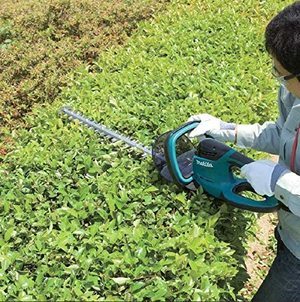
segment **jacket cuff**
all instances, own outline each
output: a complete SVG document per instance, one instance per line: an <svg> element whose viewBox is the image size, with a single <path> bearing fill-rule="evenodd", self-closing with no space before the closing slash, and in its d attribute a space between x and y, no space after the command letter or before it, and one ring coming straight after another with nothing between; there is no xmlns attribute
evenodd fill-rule
<svg viewBox="0 0 300 302"><path fill-rule="evenodd" d="M289 208L292 213L300 217L300 176L294 173L289 170L288 170L282 174L279 178L275 186L275 190L274 194L277 199Z"/></svg>
<svg viewBox="0 0 300 302"><path fill-rule="evenodd" d="M271 189L274 193L275 187L275 186L278 180L284 173L289 171L285 166L280 164L276 164L276 165L272 173L271 178Z"/></svg>
<svg viewBox="0 0 300 302"><path fill-rule="evenodd" d="M295 190L295 185L297 186L298 185L299 187L299 183L295 184L295 178L296 174L287 169L279 178L275 186L274 194L277 199L284 204L289 207L288 199L289 200L290 199L290 195L293 194L294 188Z"/></svg>
<svg viewBox="0 0 300 302"><path fill-rule="evenodd" d="M257 133L259 130L259 126L258 124L255 124L251 125L237 125L236 128L236 145L242 148L250 148L252 145L257 135Z"/></svg>

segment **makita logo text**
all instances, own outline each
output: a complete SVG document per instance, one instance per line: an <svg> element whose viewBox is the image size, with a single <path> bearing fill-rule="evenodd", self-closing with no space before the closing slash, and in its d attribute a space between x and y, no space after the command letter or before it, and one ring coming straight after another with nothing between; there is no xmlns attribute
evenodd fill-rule
<svg viewBox="0 0 300 302"><path fill-rule="evenodd" d="M209 162L204 161L196 160L196 163L199 165L210 168L213 168L213 165Z"/></svg>

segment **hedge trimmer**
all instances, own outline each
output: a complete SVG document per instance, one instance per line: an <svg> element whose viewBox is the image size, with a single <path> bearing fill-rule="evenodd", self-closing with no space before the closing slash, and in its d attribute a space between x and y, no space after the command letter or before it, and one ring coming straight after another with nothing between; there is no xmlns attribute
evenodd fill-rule
<svg viewBox="0 0 300 302"><path fill-rule="evenodd" d="M199 122L190 122L185 124L174 130L169 131L159 136L153 144L152 148L147 147L98 123L87 118L80 114L73 111L70 108L64 107L60 111L72 119L76 120L113 140L120 140L132 147L140 149L145 155L152 156L153 161L161 176L169 182L173 182L182 187L189 190L196 190L201 186L205 192L214 197L223 200L236 207L256 212L271 212L279 209L280 204L276 198L263 196L262 200L258 200L243 196L243 192L255 192L250 184L245 180L236 176L235 171L253 160L232 148L212 138L203 138L196 147L188 137L188 133L198 126Z"/></svg>

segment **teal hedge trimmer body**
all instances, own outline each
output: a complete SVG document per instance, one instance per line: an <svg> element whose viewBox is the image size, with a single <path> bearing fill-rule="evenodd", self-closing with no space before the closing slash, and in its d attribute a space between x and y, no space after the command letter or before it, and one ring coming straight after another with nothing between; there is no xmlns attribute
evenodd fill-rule
<svg viewBox="0 0 300 302"><path fill-rule="evenodd" d="M256 212L272 212L278 210L281 205L275 197L268 197L264 196L258 200L241 195L246 192L255 192L250 184L245 180L236 176L236 172L244 165L254 161L232 148L212 138L204 138L195 146L188 137L188 133L192 131L200 122L192 122L185 124L174 130L166 132L158 137L154 143L152 148L148 148L139 143L134 142L133 140L84 117L80 114L73 111L68 108L62 108L61 112L66 114L73 119L77 120L98 132L107 136L115 140L120 140L133 147L138 148L148 155L152 155L154 163L163 178L170 182L174 182L185 189L192 190L202 187L205 192L214 197L225 201L236 207Z"/></svg>

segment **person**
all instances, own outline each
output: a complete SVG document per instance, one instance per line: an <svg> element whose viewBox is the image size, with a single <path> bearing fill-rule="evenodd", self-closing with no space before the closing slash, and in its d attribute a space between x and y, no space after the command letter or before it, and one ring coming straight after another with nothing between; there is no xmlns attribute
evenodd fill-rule
<svg viewBox="0 0 300 302"><path fill-rule="evenodd" d="M284 205L278 212L278 224L275 230L275 236L277 240L277 254L264 281L253 298L253 302L286 302L300 301L300 158L300 142L299 138L300 132L300 1L296 1L282 10L270 21L265 30L265 40L266 50L270 55L273 62L273 74L280 83L278 95L279 118L274 122L266 122L262 125L258 124L246 125L226 122L207 113L191 116L189 121L202 121L190 134L191 137L200 137L206 133L218 140L234 142L239 146L245 148L251 148L280 156L278 163L267 160L258 160L243 166L240 171L257 193L261 195L274 196Z"/></svg>

